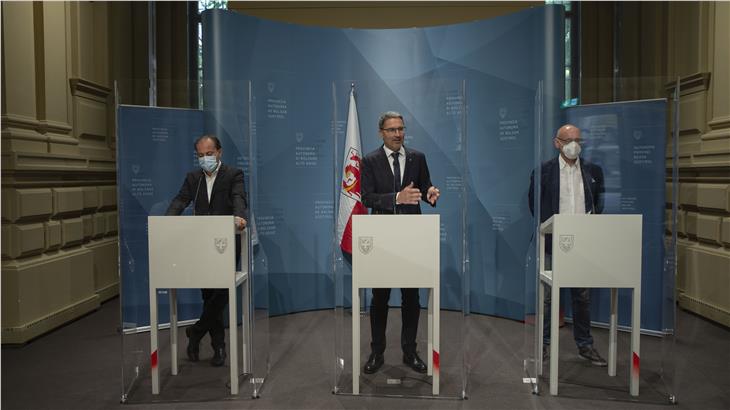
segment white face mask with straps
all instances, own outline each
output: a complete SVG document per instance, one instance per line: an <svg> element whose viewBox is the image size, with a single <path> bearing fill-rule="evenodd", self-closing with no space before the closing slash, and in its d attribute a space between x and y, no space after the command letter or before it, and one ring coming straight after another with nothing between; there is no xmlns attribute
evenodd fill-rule
<svg viewBox="0 0 730 410"><path fill-rule="evenodd" d="M565 156L569 159L573 160L577 159L581 151L581 146L575 141L571 141L570 143L563 145L561 150Z"/></svg>
<svg viewBox="0 0 730 410"><path fill-rule="evenodd" d="M216 156L203 156L198 158L199 164L202 169L209 173L213 173L218 166L218 161Z"/></svg>

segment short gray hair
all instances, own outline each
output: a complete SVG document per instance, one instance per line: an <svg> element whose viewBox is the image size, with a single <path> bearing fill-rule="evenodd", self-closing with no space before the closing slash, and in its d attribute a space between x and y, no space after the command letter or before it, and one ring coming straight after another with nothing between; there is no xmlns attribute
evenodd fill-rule
<svg viewBox="0 0 730 410"><path fill-rule="evenodd" d="M378 122L378 127L382 130L385 122L389 119L395 118L399 118L402 122L403 121L403 117L400 113L393 111L386 111L380 115Z"/></svg>

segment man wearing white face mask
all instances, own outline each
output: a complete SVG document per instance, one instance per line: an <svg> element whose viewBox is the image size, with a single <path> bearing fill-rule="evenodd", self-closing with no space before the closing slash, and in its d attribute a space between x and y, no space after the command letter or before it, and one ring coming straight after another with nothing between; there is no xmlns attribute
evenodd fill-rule
<svg viewBox="0 0 730 410"><path fill-rule="evenodd" d="M204 135L195 141L194 146L200 168L192 171L187 174L180 190L167 209L166 215L180 215L192 200L194 204L194 215L233 215L236 228L242 230L246 227L247 207L243 171L226 165L221 162L222 149L219 139L212 135ZM228 289L202 289L203 310L199 320L192 326L185 329L188 337L187 355L191 361L199 361L199 342L206 333L210 333L214 355L210 362L214 366L221 366L225 363L226 355L225 350L224 311L228 301ZM236 236L236 256L240 254L240 236Z"/></svg>
<svg viewBox="0 0 730 410"><path fill-rule="evenodd" d="M544 222L556 213L565 214L601 214L603 209L604 177L600 167L580 158L581 146L581 134L580 129L569 123L559 129L553 141L553 145L559 152L558 157L542 164L541 173L540 222ZM607 366L606 362L593 347L593 339L590 333L590 293L588 288L570 288L573 312L573 328L574 338L579 351L579 356L597 366ZM547 355L550 338L550 290L546 285L543 357ZM546 236L545 242L546 262L550 266L552 246L552 236ZM534 179L531 175L529 198L529 206L534 215Z"/></svg>

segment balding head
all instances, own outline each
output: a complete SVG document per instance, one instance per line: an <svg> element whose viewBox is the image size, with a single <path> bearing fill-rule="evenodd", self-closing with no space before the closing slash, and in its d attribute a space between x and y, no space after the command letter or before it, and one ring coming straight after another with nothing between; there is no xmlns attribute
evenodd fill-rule
<svg viewBox="0 0 730 410"><path fill-rule="evenodd" d="M580 129L572 124L566 124L559 128L556 134L556 138L561 140L570 142L571 141L580 139Z"/></svg>
<svg viewBox="0 0 730 410"><path fill-rule="evenodd" d="M570 154L571 150L567 151L568 155L566 155L564 148L573 142L580 144L581 142L581 132L579 128L571 124L566 124L559 128L553 141L555 148L560 151L561 155L565 161L571 164L575 162L578 154L580 153L580 147L577 145L577 152L574 156Z"/></svg>

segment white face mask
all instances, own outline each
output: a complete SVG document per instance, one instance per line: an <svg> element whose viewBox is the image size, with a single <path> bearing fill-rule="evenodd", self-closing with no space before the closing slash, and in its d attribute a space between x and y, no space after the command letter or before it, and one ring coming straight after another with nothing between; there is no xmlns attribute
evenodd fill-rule
<svg viewBox="0 0 730 410"><path fill-rule="evenodd" d="M577 159L581 151L581 146L575 141L571 141L571 142L562 146L562 151L565 156L569 159L573 160Z"/></svg>
<svg viewBox="0 0 730 410"><path fill-rule="evenodd" d="M198 158L199 164L202 169L209 173L214 172L218 166L218 161L216 156L204 156Z"/></svg>

